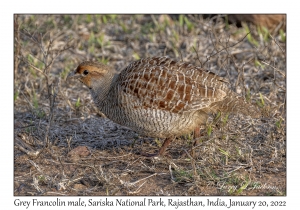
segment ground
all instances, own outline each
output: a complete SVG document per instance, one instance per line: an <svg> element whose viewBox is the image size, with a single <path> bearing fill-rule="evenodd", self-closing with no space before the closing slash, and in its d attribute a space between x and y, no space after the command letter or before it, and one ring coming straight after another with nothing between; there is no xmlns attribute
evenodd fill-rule
<svg viewBox="0 0 300 210"><path fill-rule="evenodd" d="M228 23L226 16L218 15L205 18L200 15L28 15L15 15L15 40L14 87L14 195L208 195L282 195L286 195L286 59L285 32L278 28L274 31L245 24L240 28ZM193 134L178 137L169 147L165 156L153 158L143 157L140 153L152 153L158 150L163 140L140 135L129 129L114 123L102 115L93 104L88 89L76 81L66 82L66 75L85 59L96 60L113 67L119 72L131 62L140 58L164 55L200 66L228 79L233 90L261 108L263 116L257 119L237 114L221 113L211 117L202 130L198 145L193 146Z"/></svg>

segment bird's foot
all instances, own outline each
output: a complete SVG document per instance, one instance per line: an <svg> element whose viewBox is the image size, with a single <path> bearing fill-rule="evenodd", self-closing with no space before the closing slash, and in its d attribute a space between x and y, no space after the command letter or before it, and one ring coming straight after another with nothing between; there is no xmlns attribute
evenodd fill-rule
<svg viewBox="0 0 300 210"><path fill-rule="evenodd" d="M148 157L158 157L159 156L159 152L155 153L140 153L141 156Z"/></svg>
<svg viewBox="0 0 300 210"><path fill-rule="evenodd" d="M158 152L153 154L143 153L141 153L142 156L149 157L153 157L164 156L166 150L169 144L172 142L173 138L166 138L163 144L160 148Z"/></svg>

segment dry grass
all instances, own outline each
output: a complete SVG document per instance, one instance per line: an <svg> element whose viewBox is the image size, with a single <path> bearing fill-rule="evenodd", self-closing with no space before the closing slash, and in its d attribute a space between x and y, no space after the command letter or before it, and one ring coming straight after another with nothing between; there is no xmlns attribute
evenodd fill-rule
<svg viewBox="0 0 300 210"><path fill-rule="evenodd" d="M180 16L152 15L20 15L16 17L15 28L14 127L15 144L14 157L14 195L286 195L286 78L285 35L274 31L272 35L251 25L240 28L227 24L221 16L205 19L197 15ZM165 157L148 159L138 154L142 152L150 153L156 151L162 142L157 139L141 136L102 117L93 104L87 89L77 82L66 83L65 79L69 71L73 70L82 60L91 59L106 63L120 70L133 61L139 58L164 55L201 66L229 79L235 91L262 107L265 116L260 119L253 119L239 115L230 115L212 116L202 132L199 146L193 147L192 135L182 136L172 143ZM252 33L245 37L250 29Z"/></svg>

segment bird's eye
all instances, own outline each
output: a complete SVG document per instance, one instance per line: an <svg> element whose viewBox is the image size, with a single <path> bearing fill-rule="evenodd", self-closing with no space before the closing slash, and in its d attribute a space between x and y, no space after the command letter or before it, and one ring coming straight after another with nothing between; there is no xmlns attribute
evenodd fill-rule
<svg viewBox="0 0 300 210"><path fill-rule="evenodd" d="M84 70L83 74L86 75L90 72L88 70Z"/></svg>

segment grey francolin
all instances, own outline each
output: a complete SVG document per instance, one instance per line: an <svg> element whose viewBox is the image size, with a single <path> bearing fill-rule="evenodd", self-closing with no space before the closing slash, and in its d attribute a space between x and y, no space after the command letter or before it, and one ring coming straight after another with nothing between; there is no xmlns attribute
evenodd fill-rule
<svg viewBox="0 0 300 210"><path fill-rule="evenodd" d="M167 147L174 138L198 129L202 125L206 123L209 113L226 112L237 112L254 117L259 117L260 113L258 108L248 103L242 98L228 88L226 79L203 69L184 62L178 62L166 57L153 57L139 60L133 62L120 72L100 63L89 61L85 61L80 64L75 71L70 73L68 78L76 78L89 88L93 99L100 111L113 121L119 124L130 128L140 134L151 137L166 138L158 153L160 156L164 153Z"/></svg>

